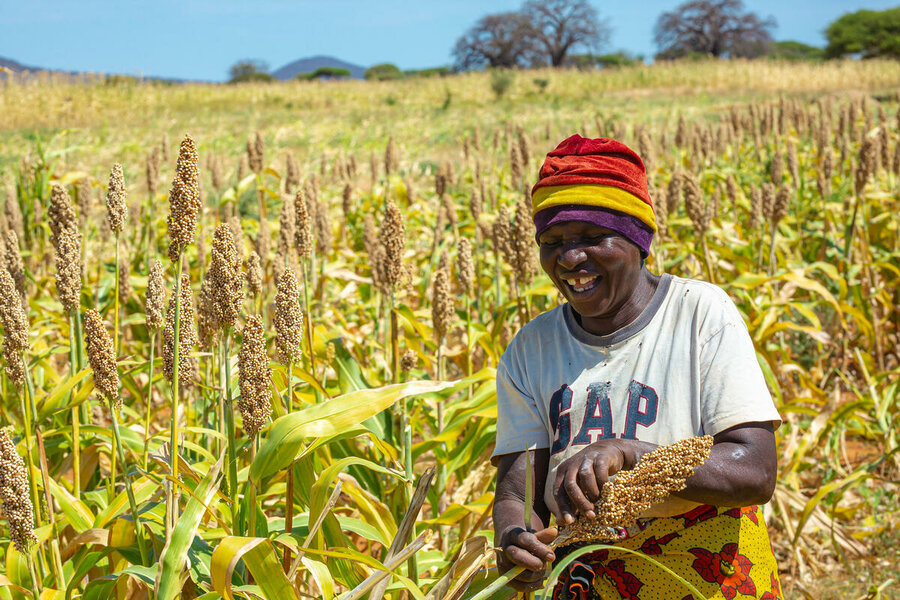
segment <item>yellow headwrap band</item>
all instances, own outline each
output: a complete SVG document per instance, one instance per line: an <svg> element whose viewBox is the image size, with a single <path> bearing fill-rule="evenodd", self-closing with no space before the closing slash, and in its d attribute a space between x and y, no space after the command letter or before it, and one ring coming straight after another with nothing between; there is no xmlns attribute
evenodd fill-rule
<svg viewBox="0 0 900 600"><path fill-rule="evenodd" d="M547 208L564 205L580 205L611 209L635 217L656 232L657 226L654 214L650 205L638 197L620 188L611 186L587 184L572 184L566 185L541 187L534 191L532 199L532 210L533 214Z"/></svg>

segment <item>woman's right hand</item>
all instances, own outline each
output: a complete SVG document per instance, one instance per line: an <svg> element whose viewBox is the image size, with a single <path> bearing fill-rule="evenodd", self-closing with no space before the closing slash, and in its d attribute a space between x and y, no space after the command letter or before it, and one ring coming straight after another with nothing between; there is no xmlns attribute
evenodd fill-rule
<svg viewBox="0 0 900 600"><path fill-rule="evenodd" d="M507 584L520 592L531 592L542 588L546 564L555 560L555 554L548 544L557 538L558 532L554 526L534 532L527 531L520 527L516 527L507 531L501 538L497 554L498 571L501 574L516 566L521 566L526 569Z"/></svg>

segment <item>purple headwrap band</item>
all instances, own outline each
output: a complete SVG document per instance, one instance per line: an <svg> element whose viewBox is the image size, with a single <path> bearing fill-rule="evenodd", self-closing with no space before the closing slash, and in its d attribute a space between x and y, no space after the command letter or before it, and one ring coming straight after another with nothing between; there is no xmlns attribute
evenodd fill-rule
<svg viewBox="0 0 900 600"><path fill-rule="evenodd" d="M555 224L567 221L581 221L610 229L619 233L637 246L641 251L642 259L649 255L649 250L653 235L652 229L637 218L611 209L581 205L562 205L547 208L539 211L533 217L536 228L536 240L546 229Z"/></svg>

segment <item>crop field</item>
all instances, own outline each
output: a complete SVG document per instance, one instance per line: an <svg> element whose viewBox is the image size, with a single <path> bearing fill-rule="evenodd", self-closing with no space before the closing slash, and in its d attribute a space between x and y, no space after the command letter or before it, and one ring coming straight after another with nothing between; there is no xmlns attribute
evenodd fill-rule
<svg viewBox="0 0 900 600"><path fill-rule="evenodd" d="M538 265L528 194L544 154L570 134L622 139L644 157L660 230L647 263L650 270L712 281L727 290L744 317L784 423L778 431L778 486L765 511L787 598L891 598L900 586L900 353L900 203L900 63L874 60L803 64L769 61L693 62L592 72L538 70L384 82L357 81L227 85L144 82L127 78L23 76L0 79L0 312L2 365L0 415L0 598L119 598L418 599L473 598L496 577L491 519L495 470L489 460L495 433L495 368L505 347L522 324L561 301Z"/></svg>

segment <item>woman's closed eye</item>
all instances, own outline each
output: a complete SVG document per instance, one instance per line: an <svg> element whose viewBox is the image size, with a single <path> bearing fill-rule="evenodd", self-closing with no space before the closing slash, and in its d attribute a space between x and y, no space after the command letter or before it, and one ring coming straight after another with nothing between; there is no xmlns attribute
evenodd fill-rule
<svg viewBox="0 0 900 600"><path fill-rule="evenodd" d="M593 235L564 240L560 238L551 238L539 239L539 245L542 247L553 248L558 247L564 244L574 246L588 246L598 244L615 235L614 233L601 233Z"/></svg>

